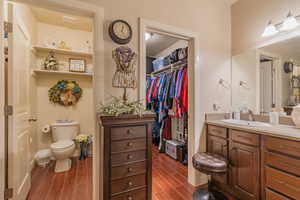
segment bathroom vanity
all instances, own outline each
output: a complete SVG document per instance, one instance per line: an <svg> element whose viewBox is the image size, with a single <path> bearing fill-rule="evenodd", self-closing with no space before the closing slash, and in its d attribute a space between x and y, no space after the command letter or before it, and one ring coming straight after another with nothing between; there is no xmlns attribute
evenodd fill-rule
<svg viewBox="0 0 300 200"><path fill-rule="evenodd" d="M239 199L246 200L279 200L300 199L300 130L290 126L281 125L261 127L247 126L243 126L234 124L226 123L220 120L207 120L207 151L222 155L228 159L229 165L228 173L224 176L212 177L213 185L223 191L231 194Z"/></svg>

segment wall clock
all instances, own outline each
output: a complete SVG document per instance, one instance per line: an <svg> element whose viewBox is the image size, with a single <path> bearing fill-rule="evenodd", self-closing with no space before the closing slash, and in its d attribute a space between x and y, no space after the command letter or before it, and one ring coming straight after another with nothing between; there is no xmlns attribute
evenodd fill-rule
<svg viewBox="0 0 300 200"><path fill-rule="evenodd" d="M109 27L109 34L112 40L117 43L122 45L126 44L130 42L132 38L132 29L130 25L127 22L123 20L116 20L112 22Z"/></svg>

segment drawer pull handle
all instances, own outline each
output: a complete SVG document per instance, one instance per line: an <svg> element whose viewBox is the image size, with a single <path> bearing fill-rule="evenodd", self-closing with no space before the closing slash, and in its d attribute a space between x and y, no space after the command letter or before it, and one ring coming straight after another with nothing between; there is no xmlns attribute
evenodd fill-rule
<svg viewBox="0 0 300 200"><path fill-rule="evenodd" d="M132 182L128 182L128 186L130 187L134 184Z"/></svg>
<svg viewBox="0 0 300 200"><path fill-rule="evenodd" d="M300 192L300 189L297 188L289 184L282 181L277 180L277 182L291 189L292 190L297 191L295 192Z"/></svg>
<svg viewBox="0 0 300 200"><path fill-rule="evenodd" d="M130 142L126 145L129 147L133 146L133 143Z"/></svg>
<svg viewBox="0 0 300 200"><path fill-rule="evenodd" d="M128 196L127 200L128 199L129 200L133 200L133 197L132 196Z"/></svg>
<svg viewBox="0 0 300 200"><path fill-rule="evenodd" d="M132 133L130 129L127 130L127 135L130 135Z"/></svg>
<svg viewBox="0 0 300 200"><path fill-rule="evenodd" d="M128 168L128 172L132 172L134 170L132 168Z"/></svg>
<svg viewBox="0 0 300 200"><path fill-rule="evenodd" d="M129 160L133 158L133 156L132 155L128 155L127 159L128 157L128 161Z"/></svg>

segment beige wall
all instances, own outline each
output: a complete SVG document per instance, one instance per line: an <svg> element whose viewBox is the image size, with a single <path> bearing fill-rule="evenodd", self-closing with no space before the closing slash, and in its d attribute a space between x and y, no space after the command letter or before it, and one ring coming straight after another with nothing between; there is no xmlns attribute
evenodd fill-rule
<svg viewBox="0 0 300 200"><path fill-rule="evenodd" d="M93 115L90 114L94 112L93 105L93 95L92 82L89 77L78 78L77 76L69 76L67 77L63 75L39 75L37 78L37 112L38 124L37 128L38 142L38 149L48 148L52 141L51 134L45 134L41 132L42 126L55 122L55 120L77 120L80 124L80 134L94 134L94 120ZM57 81L63 79L76 80L77 82L83 90L83 94L81 98L78 103L74 106L69 107L65 107L60 105L50 103L48 99L48 92L49 88L53 86Z"/></svg>
<svg viewBox="0 0 300 200"><path fill-rule="evenodd" d="M270 38L265 38L261 37L265 27L270 19L275 23L283 21L290 9L295 15L300 14L300 5L299 0L240 0L232 6L232 49L233 55L239 54L245 51L255 47L261 44L265 41L270 40Z"/></svg>
<svg viewBox="0 0 300 200"><path fill-rule="evenodd" d="M128 1L110 0L100 0L99 5L103 7L105 13L104 40L104 83L104 93L107 97L110 95L122 95L122 90L112 88L111 81L115 68L115 64L111 57L112 50L118 46L110 39L107 31L109 23L113 20L118 19L123 19L129 22L133 29L133 41L128 45L138 52L138 19L139 17L157 22L174 26L197 33L199 37L200 54L199 56L200 64L195 71L197 76L201 80L201 84L194 87L201 92L200 98L195 101L200 105L200 111L196 113L197 117L200 121L195 122L200 126L200 130L204 129L204 113L213 111L213 104L216 103L221 107L221 111L229 111L231 92L219 86L218 82L221 77L230 83L231 34L230 17L230 2L226 0L191 0L187 1L175 0L163 0L165 1L155 0L150 1L144 0L132 0ZM199 146L201 137L202 143L206 143L202 133L195 133L194 139L196 151L200 149L204 150L205 144ZM194 170L190 162L189 181L194 184L199 184L199 178L195 179L193 174ZM138 94L138 90L130 90L129 98L136 99ZM102 74L97 74L97 76L102 76Z"/></svg>
<svg viewBox="0 0 300 200"><path fill-rule="evenodd" d="M55 120L77 120L80 124L80 134L94 135L95 131L94 120L94 116L91 114L94 112L93 103L93 83L91 77L70 76L49 74L51 75L40 75L36 76L37 84L37 100L36 104L37 108L37 117L38 121L37 126L38 149L48 148L52 142L51 134L43 134L41 130L43 126L55 122ZM37 38L36 45L45 45L48 40L60 41L65 41L68 47L70 47L74 50L87 52L86 41L90 41L91 44L93 40L93 33L52 25L41 23L37 23ZM75 106L67 107L52 104L48 99L48 90L57 83L57 81L65 79L70 80L75 80L83 90L83 95L79 101ZM61 65L60 70L68 71L69 66L68 61L69 56L63 55L55 55ZM37 56L36 68L41 69L41 64L48 53L38 53ZM87 71L93 71L92 59L86 57L87 67Z"/></svg>

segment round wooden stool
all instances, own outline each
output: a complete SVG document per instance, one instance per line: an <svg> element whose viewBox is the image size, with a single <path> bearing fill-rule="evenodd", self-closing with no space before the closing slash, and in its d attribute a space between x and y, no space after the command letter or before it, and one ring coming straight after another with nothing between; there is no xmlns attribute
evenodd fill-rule
<svg viewBox="0 0 300 200"><path fill-rule="evenodd" d="M227 171L228 165L227 160L223 157L219 155L211 153L198 153L193 156L192 160L194 168L201 172L206 174L209 175L224 175ZM227 200L226 196L220 192L213 190L212 191L211 182L209 178L208 184L208 188L206 189L200 189L195 191L193 195L193 200Z"/></svg>

